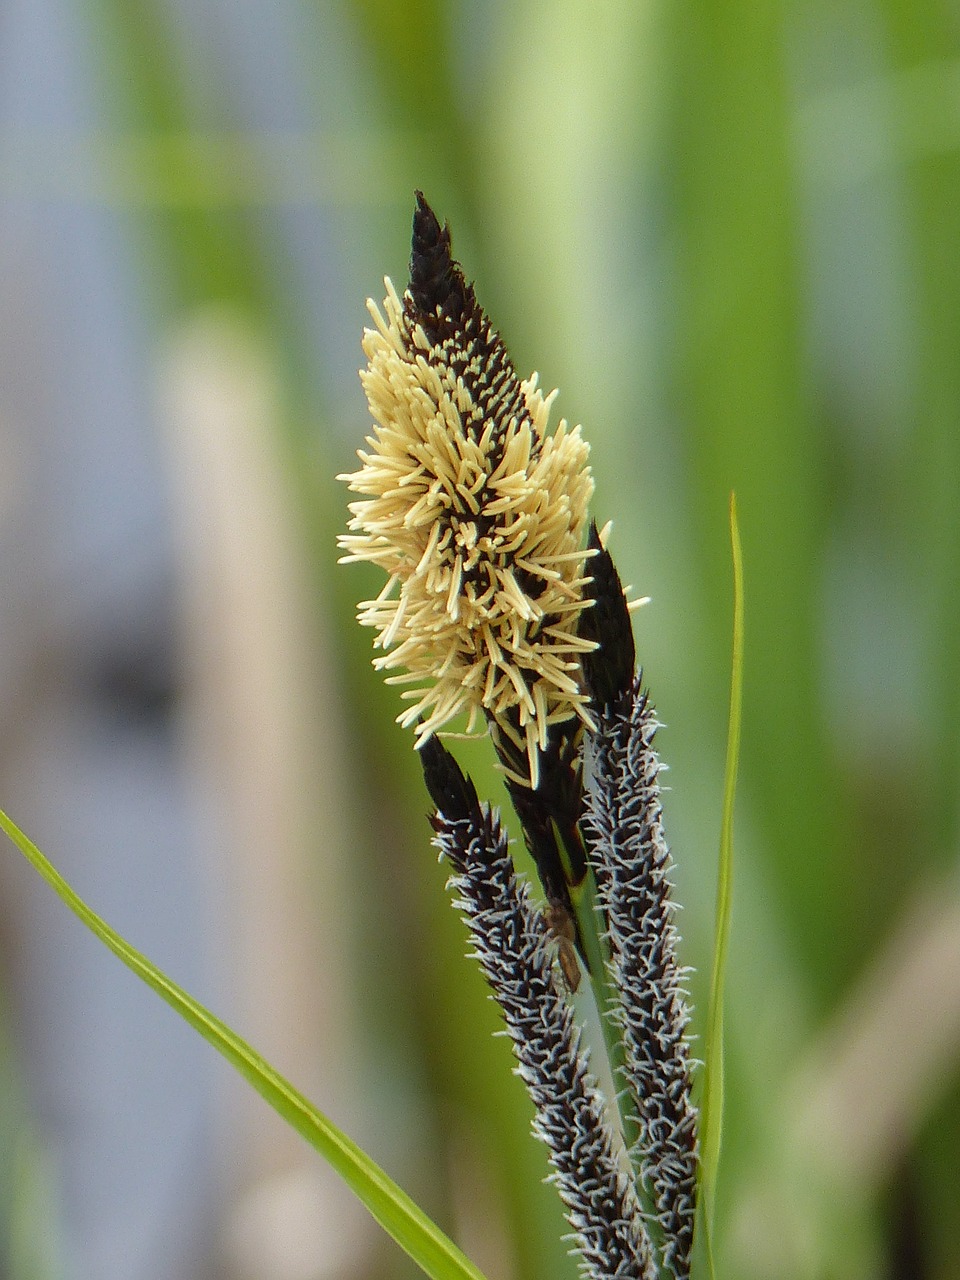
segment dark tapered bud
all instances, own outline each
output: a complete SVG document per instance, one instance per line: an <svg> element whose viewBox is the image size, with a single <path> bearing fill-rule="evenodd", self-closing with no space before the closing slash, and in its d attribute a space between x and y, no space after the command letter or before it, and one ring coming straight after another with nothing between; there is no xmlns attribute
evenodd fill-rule
<svg viewBox="0 0 960 1280"><path fill-rule="evenodd" d="M423 743L418 752L423 770L426 786L437 809L447 820L454 821L474 817L480 810L478 796L473 782L462 770L455 758L443 745L437 737L433 736Z"/></svg>
<svg viewBox="0 0 960 1280"><path fill-rule="evenodd" d="M597 648L582 655L581 661L584 678L595 711L600 711L629 689L633 681L636 659L635 645L629 611L621 582L611 556L601 542L595 523L591 522L587 546L594 553L587 563L593 581L588 591L594 602L593 607L585 610L580 616L578 633L582 639L596 642Z"/></svg>
<svg viewBox="0 0 960 1280"><path fill-rule="evenodd" d="M570 890L582 883L587 870L587 859L579 824L583 809L581 762L580 758L581 728L579 720L572 720L549 726L546 747L540 754L538 780L535 788L520 780L518 770L523 767L523 756L497 723L491 724L491 735L506 772L506 787L520 822L525 844L535 863L547 900L561 906L570 916L574 914ZM577 928L574 940L589 970L583 941Z"/></svg>
<svg viewBox="0 0 960 1280"><path fill-rule="evenodd" d="M559 890L561 884L579 885L586 871L586 856L577 826L582 813L582 782L579 755L580 737L578 721L550 726L546 748L541 752L538 785L533 789L507 774L506 786L522 826L528 848L537 865L547 897L563 897ZM502 739L494 734L495 745Z"/></svg>
<svg viewBox="0 0 960 1280"><path fill-rule="evenodd" d="M409 289L415 304L422 317L429 320L436 316L438 309L452 321L460 320L466 310L476 309L476 302L472 288L466 282L458 263L452 257L451 237L448 224L442 226L421 192L417 191L413 225Z"/></svg>

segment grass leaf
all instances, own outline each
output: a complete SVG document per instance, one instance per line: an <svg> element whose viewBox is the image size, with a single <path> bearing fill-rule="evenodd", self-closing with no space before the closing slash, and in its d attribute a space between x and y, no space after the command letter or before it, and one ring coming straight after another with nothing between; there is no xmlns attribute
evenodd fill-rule
<svg viewBox="0 0 960 1280"><path fill-rule="evenodd" d="M482 1275L456 1246L368 1156L234 1032L151 963L84 903L48 860L7 815L0 810L0 827L76 916L143 981L162 997L184 1020L200 1033L264 1098L288 1124L306 1139L330 1164L381 1225L432 1280L485 1280Z"/></svg>
<svg viewBox="0 0 960 1280"><path fill-rule="evenodd" d="M695 1251L707 1276L714 1276L711 1245L716 1184L721 1145L724 1084L723 1037L724 1025L724 989L732 904L733 853L733 818L740 745L742 706L744 616L742 553L734 494L730 496L730 530L733 571L734 607L730 702L719 859L715 940L707 1030L701 1116L701 1159Z"/></svg>

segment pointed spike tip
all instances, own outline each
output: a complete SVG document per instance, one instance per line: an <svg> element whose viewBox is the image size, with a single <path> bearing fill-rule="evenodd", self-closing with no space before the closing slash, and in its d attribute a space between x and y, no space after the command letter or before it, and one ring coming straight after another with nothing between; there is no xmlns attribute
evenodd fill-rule
<svg viewBox="0 0 960 1280"><path fill-rule="evenodd" d="M625 692L631 685L635 671L636 655L631 620L621 581L609 551L603 546L595 522L591 522L587 548L594 552L588 562L592 583L590 591L595 604L581 614L579 631L582 638L596 641L600 647L583 655L582 666L585 680L595 707L600 710Z"/></svg>
<svg viewBox="0 0 960 1280"><path fill-rule="evenodd" d="M433 319L439 310L453 320L460 318L468 302L468 289L459 265L452 257L451 234L447 222L441 227L439 220L421 191L417 190L413 219L409 290L420 316Z"/></svg>
<svg viewBox="0 0 960 1280"><path fill-rule="evenodd" d="M432 736L418 749L427 789L438 811L445 819L453 821L478 815L480 808L478 796L472 780L465 774L452 754L447 750L436 736Z"/></svg>

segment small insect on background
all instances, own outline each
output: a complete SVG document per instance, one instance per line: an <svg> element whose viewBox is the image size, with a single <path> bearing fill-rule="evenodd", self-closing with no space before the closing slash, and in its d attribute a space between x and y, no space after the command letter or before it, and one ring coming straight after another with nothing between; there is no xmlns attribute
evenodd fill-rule
<svg viewBox="0 0 960 1280"><path fill-rule="evenodd" d="M568 993L573 994L578 991L581 980L581 973L575 945L576 931L574 920L565 906L561 902L552 901L547 903L544 914L548 929L557 949L557 959Z"/></svg>

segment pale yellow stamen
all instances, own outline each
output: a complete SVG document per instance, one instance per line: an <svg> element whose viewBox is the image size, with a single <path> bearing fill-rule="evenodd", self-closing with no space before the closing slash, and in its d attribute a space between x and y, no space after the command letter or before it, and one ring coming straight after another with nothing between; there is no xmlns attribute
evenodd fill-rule
<svg viewBox="0 0 960 1280"><path fill-rule="evenodd" d="M528 764L527 785L535 785L549 725L576 716L591 722L579 670L579 655L593 646L576 635L589 579L583 547L588 505L594 489L580 428L561 422L551 435L546 430L555 393L543 395L536 375L518 385L511 374L487 383L483 359L496 337L473 330L437 346L409 316L389 279L382 308L368 302L374 327L364 331L363 347L369 362L361 377L375 425L356 472L340 477L365 498L350 503L350 532L339 539L344 561L370 561L385 570L389 581L375 600L362 602L358 620L378 631L376 668L391 672L388 683L404 685L401 725L415 725L419 744L465 710L471 731L481 716L491 717ZM498 403L512 409L497 418Z"/></svg>

